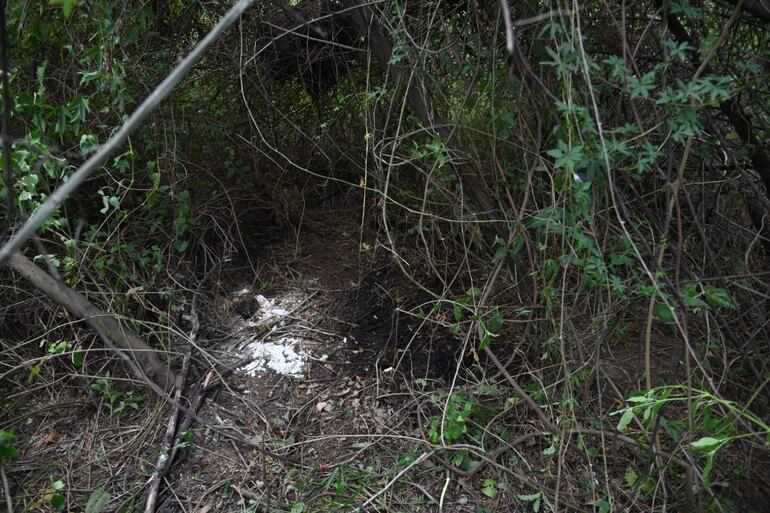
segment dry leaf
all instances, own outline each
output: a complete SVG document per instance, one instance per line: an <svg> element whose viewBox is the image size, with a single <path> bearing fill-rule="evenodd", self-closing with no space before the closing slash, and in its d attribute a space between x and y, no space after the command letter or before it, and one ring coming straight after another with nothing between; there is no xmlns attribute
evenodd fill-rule
<svg viewBox="0 0 770 513"><path fill-rule="evenodd" d="M56 441L60 438L59 434L52 430L51 430L39 438L34 444L34 448L39 448L45 445L52 443Z"/></svg>

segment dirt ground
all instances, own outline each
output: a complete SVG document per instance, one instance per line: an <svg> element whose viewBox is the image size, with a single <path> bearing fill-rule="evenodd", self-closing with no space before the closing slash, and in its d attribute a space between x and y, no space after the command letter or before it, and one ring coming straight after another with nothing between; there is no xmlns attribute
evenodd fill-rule
<svg viewBox="0 0 770 513"><path fill-rule="evenodd" d="M204 383L212 383L197 413L200 417L176 440L177 451L160 485L157 510L168 513L366 511L475 513L538 510L538 481L561 487L562 506L569 511L591 511L593 498L582 487L588 481L619 489L630 458L629 448L608 442L607 475L618 476L617 481L599 483L600 472L585 466L573 439L559 446L559 458L553 458L557 441L539 434L542 429L516 397L501 397L470 353L461 354L463 344L437 311L429 323L418 311L425 298L404 278L386 251L376 246L362 252L358 210L336 207L313 210L304 222L278 235L267 226L240 226L246 250L219 268L200 297L198 313L201 325L188 377L187 399L195 398ZM19 401L11 390L3 404L12 404L13 418L4 421L3 429L13 428L23 442L21 454L6 468L17 504L26 511L144 511L149 482L160 454L171 408L116 372L115 403L105 407L105 391L85 388L83 381L98 382L98 376L52 377L33 401ZM503 426L502 431L480 427L482 447L447 443L440 449L436 439L450 386L473 395L481 419L488 403L488 425ZM603 372L626 393L638 385L638 351L633 340L599 356ZM762 481L746 480L752 485L737 493L753 503L765 494ZM667 368L667 360L656 351L656 368ZM617 393L607 390L609 401L620 405ZM99 376L111 370L107 361Z"/></svg>
<svg viewBox="0 0 770 513"><path fill-rule="evenodd" d="M209 427L194 423L182 438L179 452L163 481L157 510L194 512L235 511L351 511L364 505L371 510L429 511L441 504L445 511L474 511L486 501L475 486L461 481L446 487L448 474L426 455L425 434L416 418L419 410L430 409L430 393L436 385L443 386L455 371L458 349L454 340L436 329L417 331L422 322L413 312L401 309L417 299L381 248L359 251L360 230L355 212L322 209L307 217L312 220L263 245L266 227L242 227L247 252L223 266L199 301L201 328L188 380L190 395L210 376L231 371L206 397L198 413ZM125 409L106 408L99 394L88 394L63 375L64 386L44 394L48 399L20 406L7 426L16 429L18 439L31 441L7 469L16 490L16 504L28 504L26 511L57 509L51 504L56 495L64 498L63 510L83 511L97 489L110 497L104 511L143 511L148 482L162 444L170 409L135 385L118 386ZM249 447L221 434L224 430L255 443ZM407 468L406 478L389 483ZM300 360L286 362L284 351ZM254 353L256 343L263 351Z"/></svg>

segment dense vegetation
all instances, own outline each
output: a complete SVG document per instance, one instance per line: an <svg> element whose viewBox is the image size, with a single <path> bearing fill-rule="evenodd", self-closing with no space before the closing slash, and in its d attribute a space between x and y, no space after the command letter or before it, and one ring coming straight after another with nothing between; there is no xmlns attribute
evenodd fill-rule
<svg viewBox="0 0 770 513"><path fill-rule="evenodd" d="M362 276L357 285L387 289L401 315L417 322L417 337L440 338L452 349L444 376L400 375L405 424L393 430L400 456L383 462L352 440L335 446L334 460L362 460L352 471L290 464L280 458L293 453L257 428L243 434L262 450L258 473L280 461L295 492L275 484L240 506L245 511L436 510L479 511L764 511L770 496L766 470L770 455L770 5L762 0L506 1L257 1L206 53L176 89L111 158L50 216L22 253L147 342L178 375L186 353L203 372L218 361L205 352L206 315L199 345L185 333L198 294L217 301L216 274L259 258L255 249L289 232L299 240L303 225L330 234L312 214L325 208L357 226L354 237ZM3 149L2 243L120 128L130 114L226 13L231 3L160 0L11 0L6 7L8 152ZM1 268L0 303L0 463L8 508L101 511L144 509L143 486L152 470L27 467L18 461L41 446L39 420L47 407L66 419L64 400L107 404L112 428L131 425L149 445L164 432L168 399L142 381L103 339L9 267ZM377 286L371 280L383 266L394 271ZM237 510L222 498L221 511Z"/></svg>

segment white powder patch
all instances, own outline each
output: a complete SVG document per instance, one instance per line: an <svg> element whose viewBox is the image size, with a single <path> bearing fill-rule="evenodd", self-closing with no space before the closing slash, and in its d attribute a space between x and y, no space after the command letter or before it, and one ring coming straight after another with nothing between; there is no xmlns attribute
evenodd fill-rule
<svg viewBox="0 0 770 513"><path fill-rule="evenodd" d="M256 359L241 369L250 376L254 377L268 369L280 374L292 376L301 376L304 368L306 356L304 353L295 351L294 346L300 343L299 339L288 337L283 337L274 342L252 342L246 346L245 351Z"/></svg>
<svg viewBox="0 0 770 513"><path fill-rule="evenodd" d="M269 369L285 376L302 377L308 354L302 350L302 339L287 333L292 331L290 324L291 317L301 311L306 299L304 295L297 291L290 291L271 299L259 294L252 295L259 306L251 317L246 320L239 316L233 316L231 332L238 351L245 357L252 359L250 363L239 369L249 376L256 377ZM235 293L240 297L255 294L245 288Z"/></svg>

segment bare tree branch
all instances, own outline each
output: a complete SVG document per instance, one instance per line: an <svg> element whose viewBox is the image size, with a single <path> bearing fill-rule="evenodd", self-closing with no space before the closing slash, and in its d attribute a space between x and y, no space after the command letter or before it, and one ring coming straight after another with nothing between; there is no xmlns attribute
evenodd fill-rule
<svg viewBox="0 0 770 513"><path fill-rule="evenodd" d="M165 390L169 390L174 382L174 375L160 359L157 352L149 346L137 335L125 326L120 324L113 316L99 309L78 292L68 287L48 274L19 252L11 257L9 264L14 271L29 281L40 291L75 315L85 320L107 340L115 343L114 349L123 357L134 363L137 368L134 372L140 380L144 381L148 378Z"/></svg>
<svg viewBox="0 0 770 513"><path fill-rule="evenodd" d="M0 250L0 265L6 262L36 231L57 208L97 169L128 139L129 135L141 125L146 117L171 93L176 86L189 72L194 64L203 54L242 14L254 0L239 0L197 46L177 66L142 103L115 135L111 138L64 183L55 190L22 227Z"/></svg>

